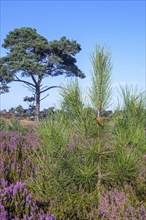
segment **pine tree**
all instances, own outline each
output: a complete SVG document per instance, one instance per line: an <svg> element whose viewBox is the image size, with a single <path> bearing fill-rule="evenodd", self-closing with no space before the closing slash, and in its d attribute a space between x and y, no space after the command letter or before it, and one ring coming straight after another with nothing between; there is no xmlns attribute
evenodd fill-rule
<svg viewBox="0 0 146 220"><path fill-rule="evenodd" d="M44 78L51 76L51 77L55 76L64 75L69 76L67 77L74 76L84 78L85 74L77 67L75 57L76 53L80 52L81 48L77 42L73 40L69 40L65 37L63 37L59 40L55 40L50 42L45 38L37 33L36 29L31 28L27 27L23 27L18 29L15 29L8 34L4 40L3 47L8 51L7 55L0 59L0 82L5 86L11 82L19 82L24 84L33 94L35 98L35 119L39 121L40 104L41 100L45 98L46 96L42 98L41 95L49 90L53 88L57 88L60 86L43 86L43 82Z"/></svg>

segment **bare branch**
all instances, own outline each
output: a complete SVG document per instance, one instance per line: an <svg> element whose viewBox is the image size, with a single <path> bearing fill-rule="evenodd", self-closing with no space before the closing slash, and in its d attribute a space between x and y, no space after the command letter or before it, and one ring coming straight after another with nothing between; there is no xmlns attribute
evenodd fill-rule
<svg viewBox="0 0 146 220"><path fill-rule="evenodd" d="M58 88L65 89L63 87L59 86L52 86L50 87L49 87L45 89L40 92L41 93L45 92L53 88Z"/></svg>
<svg viewBox="0 0 146 220"><path fill-rule="evenodd" d="M39 100L41 101L45 99L45 98L49 96L49 94L46 95L46 96Z"/></svg>
<svg viewBox="0 0 146 220"><path fill-rule="evenodd" d="M30 75L32 79L35 84L36 86L37 84L37 83L35 78L31 73Z"/></svg>
<svg viewBox="0 0 146 220"><path fill-rule="evenodd" d="M16 79L12 80L16 82L21 82L31 86L35 88L35 85L31 83L24 80L19 79L18 76L15 75Z"/></svg>
<svg viewBox="0 0 146 220"><path fill-rule="evenodd" d="M28 91L30 91L34 93L35 89L36 88L34 88L29 85L23 85L24 87L28 89Z"/></svg>

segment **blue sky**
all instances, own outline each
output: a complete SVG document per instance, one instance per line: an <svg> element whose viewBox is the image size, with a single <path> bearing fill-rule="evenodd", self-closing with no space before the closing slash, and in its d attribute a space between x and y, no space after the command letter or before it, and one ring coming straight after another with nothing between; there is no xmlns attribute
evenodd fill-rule
<svg viewBox="0 0 146 220"><path fill-rule="evenodd" d="M38 33L44 36L50 41L55 39L59 40L63 35L70 39L77 40L81 45L82 51L76 56L78 67L86 73L86 78L79 81L83 91L83 93L90 84L92 66L90 62L90 57L96 43L97 44L105 44L110 48L111 52L113 68L112 73L112 81L114 90L113 103L116 103L116 98L117 94L116 89L121 84L137 84L139 88L145 89L145 39L146 35L145 28L145 1L141 0L137 1L128 0L108 1L54 1L13 1L1 0L1 20L0 39L2 44L4 39L9 32L16 28L25 27L29 27L36 28ZM30 95L25 88L21 84L11 83L10 93L1 95L1 103L0 110L18 106L20 104L27 108L27 104L23 102L23 97ZM42 108L47 108L51 106L55 106L58 107L59 95L58 90L50 90L50 94L41 104ZM47 78L45 82L49 85L59 85L66 82L67 79L63 77L58 77L54 78ZM6 51L1 46L1 56L5 55Z"/></svg>

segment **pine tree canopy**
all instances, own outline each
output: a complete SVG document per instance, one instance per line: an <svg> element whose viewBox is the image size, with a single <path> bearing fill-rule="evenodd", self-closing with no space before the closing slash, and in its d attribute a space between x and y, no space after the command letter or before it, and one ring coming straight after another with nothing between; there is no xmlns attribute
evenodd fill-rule
<svg viewBox="0 0 146 220"><path fill-rule="evenodd" d="M16 73L21 72L21 77L27 77L32 76L39 75L43 78L48 75L52 76L56 76L64 74L67 76L76 76L81 78L85 77L84 73L76 66L76 60L74 56L81 50L80 46L77 42L73 40L71 41L63 37L59 40L56 40L49 42L42 36L38 34L36 30L31 28L24 27L19 29L15 29L9 33L6 37L2 46L9 51L6 56L0 59L1 74L6 76L6 80L12 80L16 78Z"/></svg>

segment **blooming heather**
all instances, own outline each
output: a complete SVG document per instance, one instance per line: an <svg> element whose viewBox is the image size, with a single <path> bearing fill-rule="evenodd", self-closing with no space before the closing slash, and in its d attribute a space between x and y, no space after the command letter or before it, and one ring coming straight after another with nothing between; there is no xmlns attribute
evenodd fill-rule
<svg viewBox="0 0 146 220"><path fill-rule="evenodd" d="M28 157L29 153L34 147L38 147L39 146L39 142L38 138L35 134L31 133L27 134L23 136L19 134L12 132L0 132L0 178L4 178L9 184L14 183L14 182L26 179L29 176L33 174L34 170L33 168L34 164L31 163Z"/></svg>
<svg viewBox="0 0 146 220"><path fill-rule="evenodd" d="M112 190L107 193L105 193L102 195L101 202L98 208L99 214L99 219L110 220L122 220L120 219L126 220L130 220L128 219L135 220L142 220L146 219L146 210L144 206L142 205L141 207L137 208L136 208L129 202L128 198L124 192L121 192L116 189Z"/></svg>
<svg viewBox="0 0 146 220"><path fill-rule="evenodd" d="M54 216L49 214L50 213L46 213L37 206L37 204L32 198L31 194L29 194L25 186L25 183L23 182L16 182L16 184L12 184L8 186L7 187L7 182L4 181L4 179L0 179L0 183L2 188L0 190L0 219L5 220L9 219L26 220L37 220L35 219L42 220L55 220L55 218Z"/></svg>

